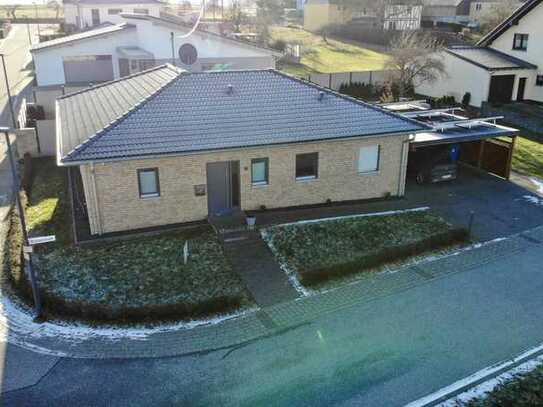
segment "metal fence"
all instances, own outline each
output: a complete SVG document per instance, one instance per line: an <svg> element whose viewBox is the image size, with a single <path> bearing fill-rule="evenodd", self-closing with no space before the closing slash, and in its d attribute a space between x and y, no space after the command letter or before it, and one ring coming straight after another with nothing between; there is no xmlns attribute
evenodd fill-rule
<svg viewBox="0 0 543 407"><path fill-rule="evenodd" d="M354 83L359 83L377 85L381 84L389 80L395 71L391 70L381 70L377 71L344 72L332 73L320 73L307 75L306 79L321 86L329 88L338 91L342 85L348 85Z"/></svg>

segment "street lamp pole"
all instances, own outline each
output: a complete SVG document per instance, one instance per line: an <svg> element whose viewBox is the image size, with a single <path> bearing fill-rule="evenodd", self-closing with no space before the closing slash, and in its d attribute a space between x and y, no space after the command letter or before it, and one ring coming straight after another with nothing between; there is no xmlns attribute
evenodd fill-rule
<svg viewBox="0 0 543 407"><path fill-rule="evenodd" d="M17 128L13 104L11 96L9 83L6 66L4 54L0 54L0 57L2 61L3 70L5 79L5 83L7 92L8 99L8 103L12 120L12 125L14 129Z"/></svg>
<svg viewBox="0 0 543 407"><path fill-rule="evenodd" d="M27 248L31 248L28 236L25 215L20 196L20 183L18 174L15 165L9 134L9 128L2 127L0 131L4 133L5 139L7 146L10 165L14 187L14 193L23 235L24 247ZM34 304L35 318L40 319L42 315L42 311L41 300L36 276L34 270L32 260L31 253L25 253L25 259L27 259L26 265L28 268L28 273L30 281Z"/></svg>

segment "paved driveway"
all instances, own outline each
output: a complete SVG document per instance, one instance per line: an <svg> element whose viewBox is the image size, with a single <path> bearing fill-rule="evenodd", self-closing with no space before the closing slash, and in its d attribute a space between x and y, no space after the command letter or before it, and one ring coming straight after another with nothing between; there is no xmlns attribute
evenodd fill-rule
<svg viewBox="0 0 543 407"><path fill-rule="evenodd" d="M488 240L513 234L538 226L543 225L543 198L515 184L490 175L478 173L464 169L460 174L459 179L452 182L420 186L412 182L408 183L406 191L406 203L413 205L428 205L449 221L456 224L466 226L469 222L470 212L474 211L474 221L473 230L475 237L481 240Z"/></svg>

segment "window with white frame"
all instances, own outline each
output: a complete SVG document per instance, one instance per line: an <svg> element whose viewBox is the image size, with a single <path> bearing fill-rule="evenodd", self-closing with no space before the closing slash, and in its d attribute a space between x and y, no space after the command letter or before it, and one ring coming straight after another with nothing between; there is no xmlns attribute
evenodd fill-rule
<svg viewBox="0 0 543 407"><path fill-rule="evenodd" d="M122 13L122 9L114 8L110 9L108 9L108 15L117 15L121 13Z"/></svg>
<svg viewBox="0 0 543 407"><path fill-rule="evenodd" d="M160 196L159 176L157 168L149 168L145 169L140 169L137 171L138 177L139 194L141 199L142 198L156 197Z"/></svg>
<svg viewBox="0 0 543 407"><path fill-rule="evenodd" d="M358 164L358 173L368 173L375 172L379 170L380 153L380 145L372 145L370 146L364 146L359 149Z"/></svg>
<svg viewBox="0 0 543 407"><path fill-rule="evenodd" d="M147 15L149 14L149 10L145 8L135 8L134 10L133 8L133 13L136 14L143 14Z"/></svg>
<svg viewBox="0 0 543 407"><path fill-rule="evenodd" d="M260 158L256 159L251 159L251 180L253 185L267 185L269 181L269 162L268 158Z"/></svg>
<svg viewBox="0 0 543 407"><path fill-rule="evenodd" d="M514 50L520 50L524 51L527 50L528 45L528 41L529 35L527 34L514 34L513 49Z"/></svg>
<svg viewBox="0 0 543 407"><path fill-rule="evenodd" d="M536 86L541 87L543 87L543 75L537 75L536 82Z"/></svg>

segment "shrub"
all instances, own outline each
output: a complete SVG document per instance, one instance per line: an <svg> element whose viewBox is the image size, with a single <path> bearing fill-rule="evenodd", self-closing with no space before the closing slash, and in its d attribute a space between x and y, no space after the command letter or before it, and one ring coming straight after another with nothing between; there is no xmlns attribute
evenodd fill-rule
<svg viewBox="0 0 543 407"><path fill-rule="evenodd" d="M340 93L348 95L352 97L363 99L373 99L376 95L376 89L372 84L368 84L359 82L354 82L350 84L342 84L339 89Z"/></svg>
<svg viewBox="0 0 543 407"><path fill-rule="evenodd" d="M470 106L471 98L471 94L470 92L466 92L463 97L462 100L462 104L465 108L466 107Z"/></svg>
<svg viewBox="0 0 543 407"><path fill-rule="evenodd" d="M301 283L307 286L317 285L329 280L357 273L366 269L376 268L385 264L403 259L409 257L419 255L425 252L445 247L468 240L469 236L468 231L462 228L448 230L415 242L389 248L384 248L369 254L356 258L355 260L336 265L325 267L299 270Z"/></svg>
<svg viewBox="0 0 543 407"><path fill-rule="evenodd" d="M281 39L276 39L278 40L273 41L270 43L270 47L276 50L283 52L286 50L287 45L286 41L285 41Z"/></svg>

